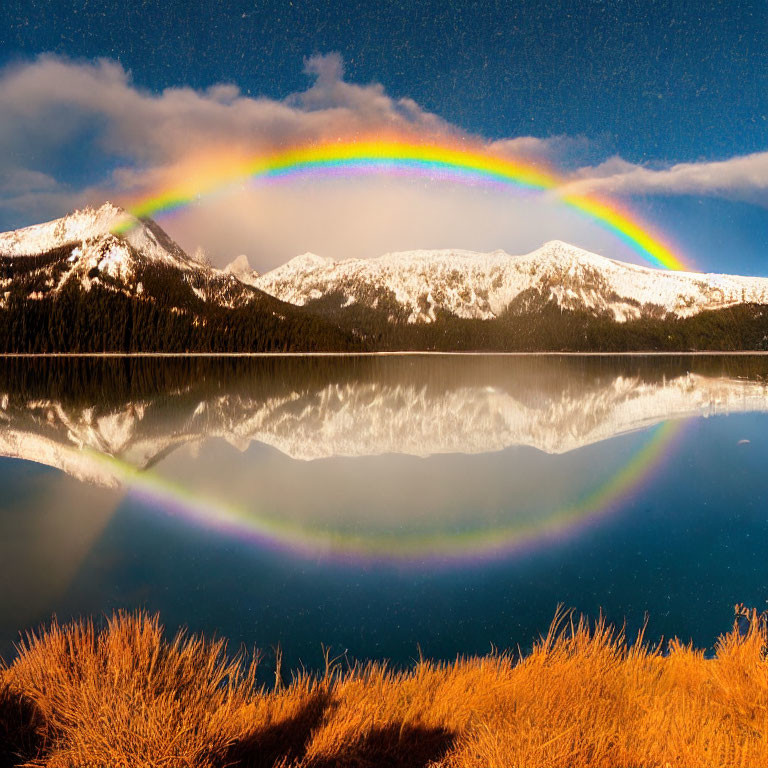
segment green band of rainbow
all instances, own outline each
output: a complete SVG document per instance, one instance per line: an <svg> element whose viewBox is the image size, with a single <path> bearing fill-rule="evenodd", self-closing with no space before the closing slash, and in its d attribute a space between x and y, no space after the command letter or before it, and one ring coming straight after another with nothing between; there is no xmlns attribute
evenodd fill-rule
<svg viewBox="0 0 768 768"><path fill-rule="evenodd" d="M163 191L127 204L127 209L137 218L156 216L184 208L203 197L249 178L265 180L304 176L339 175L370 173L401 172L442 179L487 183L538 191L550 191L559 201L618 237L652 265L674 270L686 269L684 263L667 245L633 214L612 202L589 195L569 194L564 186L565 180L528 162L503 158L484 150L459 148L438 144L426 144L399 140L389 141L376 140L309 145L245 159L228 158L204 173Z"/></svg>

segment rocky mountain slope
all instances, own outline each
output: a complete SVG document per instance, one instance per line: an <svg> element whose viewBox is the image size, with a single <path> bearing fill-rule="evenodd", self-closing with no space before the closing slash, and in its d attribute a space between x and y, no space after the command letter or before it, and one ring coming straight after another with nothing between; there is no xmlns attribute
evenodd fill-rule
<svg viewBox="0 0 768 768"><path fill-rule="evenodd" d="M58 220L6 233L0 234L0 307L10 299L11 290L27 285L26 297L34 300L54 296L74 284L88 292L95 284L107 290L138 296L144 294L143 273L150 269L162 269L175 272L180 282L185 283L201 300L231 307L245 305L264 294L227 274L190 258L154 221L136 219L118 207L107 203L97 209L86 208ZM147 301L160 298L147 294Z"/></svg>
<svg viewBox="0 0 768 768"><path fill-rule="evenodd" d="M49 223L0 234L0 352L155 352L462 351L768 350L768 278L669 272L622 263L555 241L529 254L514 257L504 252L418 251L390 254L375 259L335 261L307 253L262 276L252 270L244 254L222 271L187 255L154 221L136 218L108 203L97 209L86 209Z"/></svg>
<svg viewBox="0 0 768 768"><path fill-rule="evenodd" d="M392 319L402 318L409 323L429 323L446 314L465 319L490 320L511 312L531 311L535 306L550 303L564 310L606 315L619 322L648 317L672 316L683 318L740 304L768 304L768 278L753 278L725 275L685 273L652 269L612 260L555 240L528 254L515 256L499 250L489 253L449 250L390 253L378 258L336 261L307 253L264 275L249 280L255 286L289 303L310 307L331 295L339 309L356 305L387 312Z"/></svg>
<svg viewBox="0 0 768 768"><path fill-rule="evenodd" d="M238 279L235 275L190 258L154 221L136 219L108 202L97 209L88 208L51 222L0 235L0 352L145 351L266 351L347 347L351 340L331 323L309 315L305 310L289 305Z"/></svg>

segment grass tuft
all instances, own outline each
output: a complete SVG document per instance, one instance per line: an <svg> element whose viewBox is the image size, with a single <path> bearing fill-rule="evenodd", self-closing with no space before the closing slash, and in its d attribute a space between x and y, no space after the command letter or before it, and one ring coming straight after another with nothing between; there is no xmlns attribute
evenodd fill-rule
<svg viewBox="0 0 768 768"><path fill-rule="evenodd" d="M315 768L381 766L424 768L571 768L768 766L768 633L765 616L739 606L733 628L717 640L714 658L676 640L652 648L641 635L633 642L602 618L593 623L560 609L547 633L524 658L501 652L444 663L421 660L403 671L376 662L343 669L329 659L325 672L317 677L303 673L284 683L279 669L272 689L254 683L258 657L229 656L224 642L181 633L168 641L156 615L117 613L100 629L89 620L62 625L55 621L25 639L13 664L0 669L0 766L198 768Z"/></svg>

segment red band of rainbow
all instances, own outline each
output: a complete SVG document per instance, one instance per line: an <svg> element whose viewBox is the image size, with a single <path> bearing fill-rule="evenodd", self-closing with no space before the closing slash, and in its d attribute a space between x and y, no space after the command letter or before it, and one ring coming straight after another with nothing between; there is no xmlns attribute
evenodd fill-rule
<svg viewBox="0 0 768 768"><path fill-rule="evenodd" d="M314 144L244 159L220 158L204 167L195 169L182 183L157 194L128 203L127 208L137 218L156 216L184 208L205 196L249 178L268 180L280 178L321 176L331 174L341 176L364 173L377 174L397 172L470 183L488 183L510 187L550 192L559 201L618 237L651 265L680 271L686 268L678 255L633 214L615 202L593 196L567 193L564 179L529 162L504 158L485 150L399 140L369 141Z"/></svg>

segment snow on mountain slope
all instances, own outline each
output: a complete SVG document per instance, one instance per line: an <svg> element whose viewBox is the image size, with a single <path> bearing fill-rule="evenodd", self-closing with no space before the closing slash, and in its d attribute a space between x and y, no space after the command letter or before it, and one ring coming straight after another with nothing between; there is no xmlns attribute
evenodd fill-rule
<svg viewBox="0 0 768 768"><path fill-rule="evenodd" d="M647 315L672 314L682 317L744 303L768 304L768 278L663 271L615 261L555 240L526 255L513 256L501 250L485 253L457 250L421 250L386 254L378 258L337 261L306 253L271 271L247 282L285 301L303 306L330 294L339 298L341 307L359 304L391 312L392 299L404 313L408 323L433 322L439 312L448 312L460 318L491 319L500 316L522 292L533 291L543 300L556 302L561 308L611 314L619 322Z"/></svg>
<svg viewBox="0 0 768 768"><path fill-rule="evenodd" d="M58 220L0 234L0 306L4 306L14 287L29 299L40 299L74 281L87 291L94 281L110 290L120 290L135 296L143 295L140 270L148 265L173 268L198 298L230 307L242 306L262 291L288 303L301 306L324 300L326 312L357 306L381 313L384 318L426 324L446 313L460 318L490 320L506 313L536 312L547 302L565 309L610 315L619 322L644 316L690 316L709 309L719 309L743 303L768 304L768 278L671 272L618 262L557 241L550 242L530 254L513 256L503 251L480 253L458 250L414 251L386 254L378 258L336 261L307 253L262 276L253 271L243 255L221 271L189 257L153 220L138 220L109 202L98 208L86 208Z"/></svg>
<svg viewBox="0 0 768 768"><path fill-rule="evenodd" d="M116 230L125 231L121 239L148 258L188 269L197 266L154 222L148 220L140 221L122 209L107 202L97 209L87 207L57 220L5 233L0 233L0 256L10 256L15 257L42 254L69 244L79 244L82 250L100 239L108 239Z"/></svg>
<svg viewBox="0 0 768 768"><path fill-rule="evenodd" d="M100 209L84 208L60 219L0 234L0 254L7 256L18 256L35 255L46 252L66 244L85 240L110 233L114 227L127 220L127 213L107 202Z"/></svg>
<svg viewBox="0 0 768 768"><path fill-rule="evenodd" d="M267 444L296 460L315 460L338 456L357 457L393 453L421 456L450 453L478 454L526 445L551 454L559 454L668 420L742 412L768 412L768 385L763 381L691 373L650 381L635 375L616 374L578 387L567 381L550 391L540 390L534 398L523 386L507 388L459 383L437 389L416 383L353 381L305 386L260 398L227 392L197 400L189 388L107 408L95 406L67 406L54 399L31 400L17 394L0 394L0 456L22 458L54 466L89 483L112 486L121 484L121 465L143 469L154 466L178 446L199 444L208 439L222 439L243 452L253 443Z"/></svg>
<svg viewBox="0 0 768 768"><path fill-rule="evenodd" d="M11 290L23 284L30 287L24 297L31 299L41 299L60 290L64 285L76 282L87 292L95 281L107 289L137 296L145 294L141 276L143 269L160 267L174 270L179 280L187 283L194 295L203 300L229 307L240 306L252 300L259 292L230 273L215 269L188 256L154 221L147 219L138 220L119 207L106 203L97 209L86 208L54 221L0 234L0 308L4 305Z"/></svg>
<svg viewBox="0 0 768 768"><path fill-rule="evenodd" d="M245 254L241 254L225 267L223 271L227 274L231 274L246 283L259 277L259 273L251 268L248 258Z"/></svg>
<svg viewBox="0 0 768 768"><path fill-rule="evenodd" d="M165 265L188 273L197 266L154 222L138 220L109 202L97 209L86 208L54 221L0 234L0 257L4 268L0 278L0 305L4 304L4 291L10 291L22 278L33 287L26 296L31 299L39 299L56 292L71 281L78 281L84 290L89 290L94 280L107 283L113 289L120 287L128 293L142 294L142 287L136 280L136 268L140 263ZM117 236L116 231L125 232Z"/></svg>

